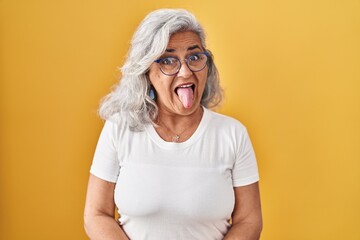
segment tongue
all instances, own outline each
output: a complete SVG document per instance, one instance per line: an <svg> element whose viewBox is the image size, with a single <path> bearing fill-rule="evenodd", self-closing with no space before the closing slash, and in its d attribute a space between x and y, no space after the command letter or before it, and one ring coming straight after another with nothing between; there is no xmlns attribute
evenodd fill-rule
<svg viewBox="0 0 360 240"><path fill-rule="evenodd" d="M177 90L177 94L178 94L180 100L185 108L191 108L191 107L193 103L193 91L191 87L184 88L180 88L180 86Z"/></svg>

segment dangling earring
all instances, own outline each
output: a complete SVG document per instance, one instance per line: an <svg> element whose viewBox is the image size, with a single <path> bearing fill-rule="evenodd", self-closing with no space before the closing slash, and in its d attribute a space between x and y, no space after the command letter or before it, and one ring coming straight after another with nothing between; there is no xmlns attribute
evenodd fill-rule
<svg viewBox="0 0 360 240"><path fill-rule="evenodd" d="M156 99L156 92L154 88L152 87L154 86L151 86L149 92L149 96L151 99L155 101Z"/></svg>

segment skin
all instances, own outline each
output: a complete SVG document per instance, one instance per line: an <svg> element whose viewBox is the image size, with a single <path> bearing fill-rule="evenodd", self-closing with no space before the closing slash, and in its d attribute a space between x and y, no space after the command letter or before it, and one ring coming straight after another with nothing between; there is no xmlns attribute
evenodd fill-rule
<svg viewBox="0 0 360 240"><path fill-rule="evenodd" d="M258 182L246 186L238 187L234 187L235 201L235 205L234 210L232 214L232 225L224 240L256 240L260 239L260 235L262 230L262 216L260 200L259 187Z"/></svg>
<svg viewBox="0 0 360 240"><path fill-rule="evenodd" d="M155 129L161 137L166 141L170 141L169 134L178 133L183 132L180 141L185 141L195 132L203 114L200 103L202 94L204 90L206 82L208 69L207 66L201 71L193 73L186 65L183 60L191 53L204 51L201 41L197 34L190 32L180 32L172 35L167 46L167 50L161 57L173 56L178 57L183 63L178 75L170 76L165 75L161 72L158 63L153 63L150 67L149 73L149 78L157 93L157 103L159 110L158 121L160 126ZM99 240L129 240L121 227L114 218L115 207L114 198L114 194L115 184L103 180L90 174L87 193L84 215L85 230L90 239ZM239 187L234 187L235 201L234 210L232 216L232 225L224 240L255 240L259 239L262 228L262 223L259 188L258 183L254 183L247 186ZM190 108L185 108L174 91L177 86L191 83L195 85L193 103ZM166 127L162 128L163 123Z"/></svg>
<svg viewBox="0 0 360 240"><path fill-rule="evenodd" d="M196 129L202 117L202 109L200 105L201 98L205 87L207 76L208 68L207 66L199 72L192 72L187 66L184 60L191 54L204 51L201 40L197 34L189 31L175 33L171 36L165 53L161 57L168 57L170 56L179 58L182 62L181 68L177 74L173 76L167 76L161 72L159 64L154 63L150 66L149 73L149 77L150 81L157 93L157 97L156 102L159 109L158 119L160 127L156 129L159 135L165 140L168 140L170 134L183 132L181 139L181 141L184 141L188 139ZM193 103L190 108L185 108L175 92L175 88L181 85L190 84L190 83L195 85ZM186 132L182 131L186 128Z"/></svg>
<svg viewBox="0 0 360 240"><path fill-rule="evenodd" d="M91 240L127 240L129 239L124 232L121 227L115 219L115 211L114 194L115 184L110 182L105 181L91 174L90 175L88 185L84 214L84 227L86 232L88 236Z"/></svg>

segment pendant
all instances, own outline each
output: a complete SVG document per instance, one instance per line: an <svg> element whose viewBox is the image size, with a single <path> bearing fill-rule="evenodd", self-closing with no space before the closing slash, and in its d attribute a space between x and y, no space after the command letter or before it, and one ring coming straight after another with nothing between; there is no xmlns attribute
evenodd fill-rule
<svg viewBox="0 0 360 240"><path fill-rule="evenodd" d="M180 138L180 136L179 135L176 135L172 138L172 142L178 142Z"/></svg>

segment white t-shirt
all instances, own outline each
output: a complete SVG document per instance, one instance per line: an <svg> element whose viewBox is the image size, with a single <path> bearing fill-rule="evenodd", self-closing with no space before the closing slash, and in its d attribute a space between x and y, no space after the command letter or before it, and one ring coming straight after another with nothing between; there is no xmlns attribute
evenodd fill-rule
<svg viewBox="0 0 360 240"><path fill-rule="evenodd" d="M234 187L247 185L259 181L258 170L255 155L246 129L240 122L232 118L216 113L204 108L204 113L201 121L196 131L187 141L181 143L165 142L157 133L151 124L147 125L144 131L140 132L131 131L125 123L106 122L99 139L90 172L96 176L107 181L116 183L114 197L121 216L119 221L128 237L133 240L218 240L223 239L230 226L229 222L234 206Z"/></svg>

